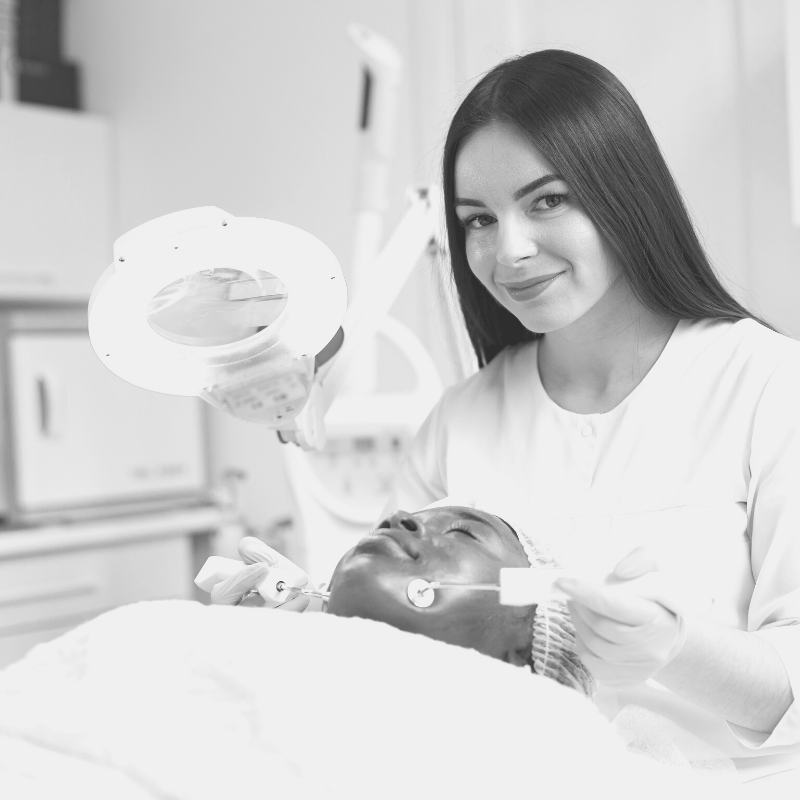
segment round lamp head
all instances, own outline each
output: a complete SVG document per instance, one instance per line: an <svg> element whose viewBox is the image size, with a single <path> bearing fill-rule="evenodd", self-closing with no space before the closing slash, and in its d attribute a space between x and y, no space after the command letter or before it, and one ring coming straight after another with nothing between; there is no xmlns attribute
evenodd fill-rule
<svg viewBox="0 0 800 800"><path fill-rule="evenodd" d="M280 222L254 218L237 218L217 208L205 207L178 212L150 221L119 238L114 244L114 260L96 284L89 303L89 335L94 350L106 367L123 379L139 387L168 394L209 396L216 393L219 406L261 380L275 397L294 396L289 413L297 411L298 379L306 392L313 373L313 358L336 336L346 312L346 286L336 257L318 239L297 228ZM282 414L275 424L286 421Z"/></svg>

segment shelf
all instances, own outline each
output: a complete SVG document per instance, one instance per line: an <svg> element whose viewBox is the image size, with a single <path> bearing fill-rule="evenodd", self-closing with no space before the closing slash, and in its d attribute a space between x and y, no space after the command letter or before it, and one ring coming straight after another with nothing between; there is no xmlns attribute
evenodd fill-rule
<svg viewBox="0 0 800 800"><path fill-rule="evenodd" d="M219 508L210 506L193 509L182 509L177 511L142 514L63 524L47 525L7 531L0 533L0 560L63 551L118 544L122 542L179 536L216 530L222 524L223 516Z"/></svg>

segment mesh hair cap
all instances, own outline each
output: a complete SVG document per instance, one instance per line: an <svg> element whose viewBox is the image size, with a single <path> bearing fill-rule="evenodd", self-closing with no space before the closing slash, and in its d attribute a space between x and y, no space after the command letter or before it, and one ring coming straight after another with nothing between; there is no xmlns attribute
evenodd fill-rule
<svg viewBox="0 0 800 800"><path fill-rule="evenodd" d="M564 685L577 689L589 697L595 696L596 688L595 681L578 656L575 645L575 629L570 618L567 603L555 599L537 605L534 614L531 661L529 665L536 674L551 678ZM558 556L552 549L537 542L510 519L486 509L481 509L499 517L515 531L532 567L543 568L554 568L562 566ZM453 496L444 498L427 505L425 509L454 506L478 508L473 499Z"/></svg>

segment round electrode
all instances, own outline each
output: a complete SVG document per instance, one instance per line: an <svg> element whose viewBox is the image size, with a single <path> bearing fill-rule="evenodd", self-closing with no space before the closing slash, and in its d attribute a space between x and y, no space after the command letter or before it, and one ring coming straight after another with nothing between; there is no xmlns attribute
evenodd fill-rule
<svg viewBox="0 0 800 800"><path fill-rule="evenodd" d="M423 579L414 579L408 584L407 591L407 595L409 600L415 607L424 608L431 606L435 598L435 593L434 589L429 582Z"/></svg>

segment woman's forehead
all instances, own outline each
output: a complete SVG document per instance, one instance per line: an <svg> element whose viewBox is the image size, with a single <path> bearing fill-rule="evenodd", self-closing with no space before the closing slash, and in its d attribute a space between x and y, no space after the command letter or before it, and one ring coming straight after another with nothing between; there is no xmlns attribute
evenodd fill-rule
<svg viewBox="0 0 800 800"><path fill-rule="evenodd" d="M414 514L419 517L424 524L426 521L433 522L471 521L485 524L499 533L507 533L516 535L510 525L496 515L476 508L463 506L444 506L436 508L425 509Z"/></svg>
<svg viewBox="0 0 800 800"><path fill-rule="evenodd" d="M449 505L438 505L434 507L421 509L413 514L418 517L429 516L432 518L449 518L465 516L470 516L476 519L487 522L491 522L495 517L471 506Z"/></svg>
<svg viewBox="0 0 800 800"><path fill-rule="evenodd" d="M539 172L545 174L553 171L552 166L533 143L521 132L509 125L498 123L493 123L476 131L466 138L459 149L455 164L455 174L456 184L468 184L485 179L488 173L499 177L506 173L510 175L522 169L527 173Z"/></svg>

